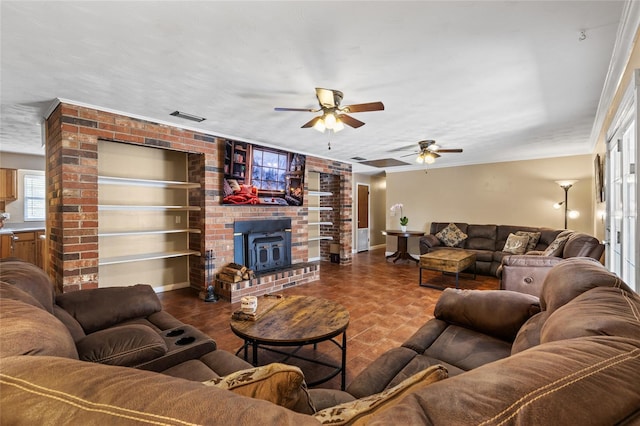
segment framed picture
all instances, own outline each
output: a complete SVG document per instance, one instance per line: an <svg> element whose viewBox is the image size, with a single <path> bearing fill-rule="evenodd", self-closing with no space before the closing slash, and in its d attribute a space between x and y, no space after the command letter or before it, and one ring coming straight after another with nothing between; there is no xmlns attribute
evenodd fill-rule
<svg viewBox="0 0 640 426"><path fill-rule="evenodd" d="M604 193L603 181L604 177L603 172L603 167L602 160L599 154L597 154L594 161L594 178L595 186L596 202L605 202Z"/></svg>

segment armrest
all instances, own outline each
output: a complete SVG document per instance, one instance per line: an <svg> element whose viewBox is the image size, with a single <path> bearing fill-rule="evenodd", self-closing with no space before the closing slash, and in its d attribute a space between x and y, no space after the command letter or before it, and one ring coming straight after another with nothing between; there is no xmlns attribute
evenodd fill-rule
<svg viewBox="0 0 640 426"><path fill-rule="evenodd" d="M423 254L427 253L432 247L436 247L441 245L441 243L439 239L433 235L431 233L420 238L419 243L420 249L420 253Z"/></svg>
<svg viewBox="0 0 640 426"><path fill-rule="evenodd" d="M82 327L87 334L115 325L134 318L143 318L162 310L162 306L152 287L148 285L139 284L134 286L124 287L114 287L83 290L61 294L56 299L56 304L69 313Z"/></svg>
<svg viewBox="0 0 640 426"><path fill-rule="evenodd" d="M509 291L499 290L461 290L446 288L443 292L436 305L434 315L438 319L496 337L506 341L512 342L522 325L532 316L540 312L539 299L532 295Z"/></svg>

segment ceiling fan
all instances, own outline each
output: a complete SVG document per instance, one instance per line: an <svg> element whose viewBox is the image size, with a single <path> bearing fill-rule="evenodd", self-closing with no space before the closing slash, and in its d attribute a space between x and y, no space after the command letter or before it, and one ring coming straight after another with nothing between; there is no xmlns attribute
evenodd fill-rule
<svg viewBox="0 0 640 426"><path fill-rule="evenodd" d="M384 110L384 106L382 102L375 102L340 106L343 96L342 91L320 88L316 88L316 95L319 105L319 109L299 108L284 108L276 107L274 111L294 111L317 112L322 112L322 115L315 117L300 127L305 128L312 127L321 132L323 132L327 129L337 132L343 129L345 124L351 127L356 128L363 126L365 123L352 117L347 114L354 113Z"/></svg>
<svg viewBox="0 0 640 426"><path fill-rule="evenodd" d="M420 150L416 152L401 157L404 157L417 154L416 161L421 164L423 163L432 164L435 160L435 159L440 157L442 153L462 153L464 149L443 149L438 145L437 145L435 140L424 140L418 142Z"/></svg>

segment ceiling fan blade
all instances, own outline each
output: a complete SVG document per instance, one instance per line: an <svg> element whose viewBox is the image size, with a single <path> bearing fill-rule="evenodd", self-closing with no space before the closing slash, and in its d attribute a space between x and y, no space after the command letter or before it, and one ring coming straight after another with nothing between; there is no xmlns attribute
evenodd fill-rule
<svg viewBox="0 0 640 426"><path fill-rule="evenodd" d="M437 152L440 153L462 153L463 151L463 149L438 149Z"/></svg>
<svg viewBox="0 0 640 426"><path fill-rule="evenodd" d="M320 88L316 88L316 95L319 103L321 107L332 108L337 107L336 98L335 94L339 94L339 98L342 99L342 92L336 91L329 89Z"/></svg>
<svg viewBox="0 0 640 426"><path fill-rule="evenodd" d="M316 117L314 118L303 125L302 124L301 128L309 128L314 126L318 120L319 120L323 117Z"/></svg>
<svg viewBox="0 0 640 426"><path fill-rule="evenodd" d="M275 107L274 110L277 111L293 111L312 112L317 112L320 111L316 109L304 108L289 108L279 107Z"/></svg>
<svg viewBox="0 0 640 426"><path fill-rule="evenodd" d="M336 117L339 119L345 124L349 125L349 126L354 128L358 128L364 125L365 123L345 114L340 114Z"/></svg>
<svg viewBox="0 0 640 426"><path fill-rule="evenodd" d="M407 154L400 156L400 158L412 156L415 156L419 154L421 152L412 152L414 153Z"/></svg>
<svg viewBox="0 0 640 426"><path fill-rule="evenodd" d="M381 102L370 102L372 103L367 103L348 105L341 108L344 111L350 113L364 112L373 111L377 111L384 110L384 104Z"/></svg>

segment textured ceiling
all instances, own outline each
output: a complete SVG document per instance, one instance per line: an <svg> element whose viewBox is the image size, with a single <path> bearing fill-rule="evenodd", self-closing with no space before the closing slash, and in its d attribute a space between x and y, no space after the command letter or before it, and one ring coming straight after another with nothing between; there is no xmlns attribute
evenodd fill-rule
<svg viewBox="0 0 640 426"><path fill-rule="evenodd" d="M464 148L463 154L443 154L432 167L438 167L591 153L594 143L590 137L621 16L623 1L438 1L389 2L342 1L234 2L140 1L115 2L1 1L0 150L43 155L39 125L46 110L56 98L234 138L345 161L357 156L368 160L399 159L412 164L388 170L407 170L418 167L412 155L421 139L435 139L444 148ZM352 114L367 125L333 134L299 128L315 115L308 112L274 112L273 107L316 107L315 86L344 91L343 104L383 101L386 111ZM196 123L169 116L174 109L205 117L206 121ZM381 169L357 164L353 170L365 172ZM587 38L579 41L580 30Z"/></svg>

